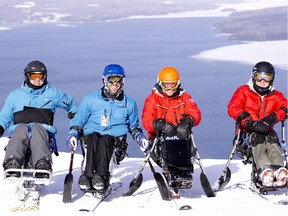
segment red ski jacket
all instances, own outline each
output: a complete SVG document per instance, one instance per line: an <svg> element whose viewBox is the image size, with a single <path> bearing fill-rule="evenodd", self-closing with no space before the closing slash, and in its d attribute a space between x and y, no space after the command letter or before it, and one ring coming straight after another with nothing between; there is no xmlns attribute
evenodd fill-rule
<svg viewBox="0 0 288 216"><path fill-rule="evenodd" d="M278 122L283 120L286 118L286 114L285 110L287 110L288 105L287 100L281 92L273 89L268 95L261 96L255 92L252 86L252 81L249 81L246 85L240 86L236 91L232 97L227 107L228 109L228 115L237 121L237 117L243 112L247 112L251 115L243 120L242 119L241 125L243 126L246 121L250 119L256 121L260 120L274 112L276 115Z"/></svg>
<svg viewBox="0 0 288 216"><path fill-rule="evenodd" d="M153 88L152 93L146 98L143 109L142 116L142 124L145 129L148 133L148 139L151 139L154 134L156 133L152 126L153 121L158 118L165 118L166 122L170 122L176 125L179 123L183 116L183 114L191 115L194 120L194 126L198 125L201 120L201 113L197 105L193 100L191 96L183 90L180 90L180 92L177 96L173 97L169 97L156 89L157 88Z"/></svg>

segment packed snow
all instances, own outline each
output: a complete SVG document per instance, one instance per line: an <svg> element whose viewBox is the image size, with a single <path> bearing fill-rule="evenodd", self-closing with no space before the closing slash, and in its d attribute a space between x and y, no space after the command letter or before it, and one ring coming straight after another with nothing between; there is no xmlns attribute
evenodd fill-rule
<svg viewBox="0 0 288 216"><path fill-rule="evenodd" d="M121 182L122 186L111 194L107 199L100 204L94 213L98 215L105 215L134 216L132 215L142 216L159 214L167 216L184 215L206 216L218 214L222 216L263 215L273 215L282 216L287 215L287 205L277 205L278 201L288 199L287 188L267 194L268 201L251 192L247 189L243 189L239 186L246 188L250 183L251 165L244 165L236 155L229 166L233 175L228 185L214 197L208 198L205 194L201 186L200 179L200 167L195 163L193 176L194 180L192 188L180 190L181 198L175 201L163 201L149 166L147 164L142 173L144 179L140 188L131 196L122 196L123 193L127 192L130 183L134 178L142 163L144 158L125 158L120 165L114 165L113 176L110 183L115 183ZM62 203L63 194L64 180L68 172L70 161L70 153L66 153L60 152L59 156L53 158L53 177L50 185L46 185L42 193L40 204L40 210L32 212L10 212L11 208L15 205L17 198L15 194L16 187L22 182L20 181L16 182L0 179L0 201L1 205L0 216L15 215L31 215L46 216L66 214L67 215L93 215L92 213L84 212L80 212L79 209L86 208L93 204L95 198L91 197L87 198L83 194L78 188L77 184L80 173L81 162L83 158L81 154L76 154L74 158L73 167L73 190L71 203ZM227 160L202 159L204 170L210 182L213 187L223 172ZM7 143L7 138L1 137L0 142L2 150ZM193 209L180 211L179 208L184 205L190 205ZM156 172L162 173L160 168L153 162ZM0 160L3 161L4 155L3 149L0 153ZM0 169L0 175L3 176L3 169Z"/></svg>
<svg viewBox="0 0 288 216"><path fill-rule="evenodd" d="M288 55L288 40L283 40L279 41L275 41L255 42L251 42L238 45L233 45L221 47L215 49L204 51L194 56L190 57L206 61L216 60L217 61L233 61L240 62L244 64L254 65L256 61L257 62L265 60L271 63L276 67L286 70L288 69L288 61L287 63Z"/></svg>

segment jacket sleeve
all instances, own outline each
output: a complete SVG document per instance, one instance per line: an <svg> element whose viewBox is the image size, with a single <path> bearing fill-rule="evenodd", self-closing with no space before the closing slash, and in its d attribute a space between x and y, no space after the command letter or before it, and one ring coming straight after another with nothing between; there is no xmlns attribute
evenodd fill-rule
<svg viewBox="0 0 288 216"><path fill-rule="evenodd" d="M187 94L184 95L186 95L184 99L185 101L185 114L188 114L192 116L194 120L194 126L196 126L200 123L201 119L201 112L199 108L198 107L197 103L193 100L191 95Z"/></svg>
<svg viewBox="0 0 288 216"><path fill-rule="evenodd" d="M245 107L246 97L243 85L236 90L227 106L228 110L228 115L235 120L237 120L237 117L242 113L246 110L244 110Z"/></svg>
<svg viewBox="0 0 288 216"><path fill-rule="evenodd" d="M134 100L128 103L131 103L131 108L128 114L129 122L129 131L133 139L137 139L135 138L140 134L138 133L142 133L142 128L139 122L138 109L138 107L135 101Z"/></svg>
<svg viewBox="0 0 288 216"><path fill-rule="evenodd" d="M13 108L14 110L13 99L13 95L10 93L8 97L6 99L3 107L0 113L0 124L3 128L4 130L8 128L10 124L14 119Z"/></svg>
<svg viewBox="0 0 288 216"><path fill-rule="evenodd" d="M151 95L147 97L144 103L142 114L141 119L142 117L142 124L145 130L150 134L154 134L155 132L155 131L152 126L153 121L157 118L155 108L155 101L153 95Z"/></svg>
<svg viewBox="0 0 288 216"><path fill-rule="evenodd" d="M65 93L58 89L55 91L57 91L56 96L59 100L58 99L57 105L58 107L63 109L67 111L67 112L76 113L78 107L77 103L73 97L69 95L65 94Z"/></svg>
<svg viewBox="0 0 288 216"><path fill-rule="evenodd" d="M276 108L274 112L275 112L277 119L279 122L284 120L287 116L288 102L288 101L281 92L277 91L276 94L276 98L275 100L276 104L275 106Z"/></svg>

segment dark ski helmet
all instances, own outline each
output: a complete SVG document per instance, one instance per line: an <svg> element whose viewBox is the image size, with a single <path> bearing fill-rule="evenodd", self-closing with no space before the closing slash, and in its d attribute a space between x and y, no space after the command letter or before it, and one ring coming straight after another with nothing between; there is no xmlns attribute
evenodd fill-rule
<svg viewBox="0 0 288 216"><path fill-rule="evenodd" d="M48 74L47 73L47 69L45 65L41 62L37 60L36 60L34 61L33 61L27 64L27 65L24 70L25 74L25 75L32 72L39 72Z"/></svg>
<svg viewBox="0 0 288 216"><path fill-rule="evenodd" d="M47 84L47 69L45 65L41 61L35 60L27 64L27 65L24 70L25 80L25 81L29 87L35 90L36 89L42 88L43 86ZM35 86L30 82L28 74L32 73L36 73L36 72L45 74L45 77L43 85L39 86Z"/></svg>
<svg viewBox="0 0 288 216"><path fill-rule="evenodd" d="M260 94L260 95L264 95L269 93L273 84L273 83L275 76L275 71L273 65L270 63L265 61L261 61L261 62L256 63L252 70L252 78L253 86L256 92ZM271 76L272 77L270 81L269 82L269 86L265 88L261 87L257 85L256 84L256 76L260 74L267 74Z"/></svg>
<svg viewBox="0 0 288 216"><path fill-rule="evenodd" d="M102 78L104 86L104 94L106 97L115 99L116 98L123 92L124 86L124 82L125 72L123 67L117 64L108 64L104 69L102 76ZM115 93L110 92L110 91L107 85L109 83L109 79L113 78L111 77L120 77L121 82L121 86L117 92Z"/></svg>

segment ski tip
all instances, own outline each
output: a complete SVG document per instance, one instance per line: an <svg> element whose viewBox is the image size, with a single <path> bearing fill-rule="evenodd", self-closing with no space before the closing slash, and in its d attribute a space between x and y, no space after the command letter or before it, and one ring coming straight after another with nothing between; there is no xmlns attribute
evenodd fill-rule
<svg viewBox="0 0 288 216"><path fill-rule="evenodd" d="M288 200L282 200L277 203L277 204L282 205L288 205Z"/></svg>
<svg viewBox="0 0 288 216"><path fill-rule="evenodd" d="M90 210L86 209L79 209L80 212L90 212Z"/></svg>
<svg viewBox="0 0 288 216"><path fill-rule="evenodd" d="M189 205L184 205L180 207L179 210L191 210L193 208Z"/></svg>

